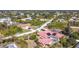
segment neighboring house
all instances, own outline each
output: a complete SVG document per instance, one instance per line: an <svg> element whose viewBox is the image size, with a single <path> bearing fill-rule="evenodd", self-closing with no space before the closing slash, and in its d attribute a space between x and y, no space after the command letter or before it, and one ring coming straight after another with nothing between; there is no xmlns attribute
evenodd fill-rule
<svg viewBox="0 0 79 59"><path fill-rule="evenodd" d="M0 18L0 22L9 21L11 21L11 18L7 17L5 18Z"/></svg>
<svg viewBox="0 0 79 59"><path fill-rule="evenodd" d="M51 30L45 30L47 31L42 31L36 34L40 35L39 36L39 38L38 42L44 45L49 44L53 44L58 42L60 38L63 38L64 36L64 35L57 32L49 31Z"/></svg>
<svg viewBox="0 0 79 59"><path fill-rule="evenodd" d="M77 21L79 19L77 17L73 17L68 21Z"/></svg>
<svg viewBox="0 0 79 59"><path fill-rule="evenodd" d="M18 48L16 44L14 43L10 44L9 44L5 47L8 48Z"/></svg>
<svg viewBox="0 0 79 59"><path fill-rule="evenodd" d="M16 25L18 26L16 27L20 27L25 30L27 29L31 30L32 28L31 29L31 24L27 23L29 24L24 24L20 23Z"/></svg>
<svg viewBox="0 0 79 59"><path fill-rule="evenodd" d="M0 23L6 23L8 25L12 25L14 23L12 22L10 17L5 17L7 18L0 18Z"/></svg>
<svg viewBox="0 0 79 59"><path fill-rule="evenodd" d="M24 21L28 20L32 20L32 18L30 17L26 18L20 19Z"/></svg>
<svg viewBox="0 0 79 59"><path fill-rule="evenodd" d="M68 21L74 21L72 18Z"/></svg>
<svg viewBox="0 0 79 59"><path fill-rule="evenodd" d="M28 47L29 48L33 48L37 46L37 44L33 41L35 40L26 40Z"/></svg>
<svg viewBox="0 0 79 59"><path fill-rule="evenodd" d="M40 19L40 21L47 21L49 19Z"/></svg>
<svg viewBox="0 0 79 59"><path fill-rule="evenodd" d="M65 20L63 19L59 19L56 21L61 22L65 22Z"/></svg>
<svg viewBox="0 0 79 59"><path fill-rule="evenodd" d="M72 17L73 20L77 20L77 17L73 16L75 17Z"/></svg>
<svg viewBox="0 0 79 59"><path fill-rule="evenodd" d="M79 21L77 17L73 17L68 21L70 22L70 26L74 26L79 27Z"/></svg>

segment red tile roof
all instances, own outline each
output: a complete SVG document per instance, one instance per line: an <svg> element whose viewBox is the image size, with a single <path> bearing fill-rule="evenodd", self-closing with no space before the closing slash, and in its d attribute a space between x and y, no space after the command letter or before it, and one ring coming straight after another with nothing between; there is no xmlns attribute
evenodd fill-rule
<svg viewBox="0 0 79 59"><path fill-rule="evenodd" d="M51 44L52 42L52 40L50 39L39 39L39 42L43 44L43 45L46 44Z"/></svg>
<svg viewBox="0 0 79 59"><path fill-rule="evenodd" d="M60 39L61 38L65 37L64 36L64 35L57 32L53 32L49 30L45 30L47 31L42 31L38 33L39 37L40 37L39 42L43 44L51 44L49 43L54 41L53 40L49 38L48 37L47 33L53 34L56 33L56 35L55 36Z"/></svg>

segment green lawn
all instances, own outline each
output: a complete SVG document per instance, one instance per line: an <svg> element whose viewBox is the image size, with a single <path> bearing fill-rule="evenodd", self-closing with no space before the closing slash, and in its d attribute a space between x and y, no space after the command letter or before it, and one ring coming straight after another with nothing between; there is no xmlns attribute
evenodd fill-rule
<svg viewBox="0 0 79 59"><path fill-rule="evenodd" d="M54 21L54 23L53 21L50 25L49 23L48 27L50 29L54 28L59 29L64 29L66 27L67 23L63 23Z"/></svg>

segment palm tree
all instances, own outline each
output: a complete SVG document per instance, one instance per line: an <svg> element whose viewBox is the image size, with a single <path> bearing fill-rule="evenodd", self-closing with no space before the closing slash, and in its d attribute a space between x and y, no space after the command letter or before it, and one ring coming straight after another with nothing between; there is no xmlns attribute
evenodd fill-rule
<svg viewBox="0 0 79 59"><path fill-rule="evenodd" d="M70 26L70 22L68 22L67 26L64 31L64 33L68 36L70 36L72 31L71 30Z"/></svg>

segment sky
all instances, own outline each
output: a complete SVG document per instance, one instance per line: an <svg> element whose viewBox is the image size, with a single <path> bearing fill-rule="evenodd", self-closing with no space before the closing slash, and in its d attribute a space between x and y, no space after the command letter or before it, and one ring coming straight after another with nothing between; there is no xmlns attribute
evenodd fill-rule
<svg viewBox="0 0 79 59"><path fill-rule="evenodd" d="M57 10L55 9L59 10L63 10L61 9L66 10L70 10L68 9L74 10L78 10L79 8L78 9L79 5L79 4L78 0L1 0L0 3L0 10L11 10L9 9L13 10L17 10L15 9L20 10L30 10L28 9L35 10Z"/></svg>

